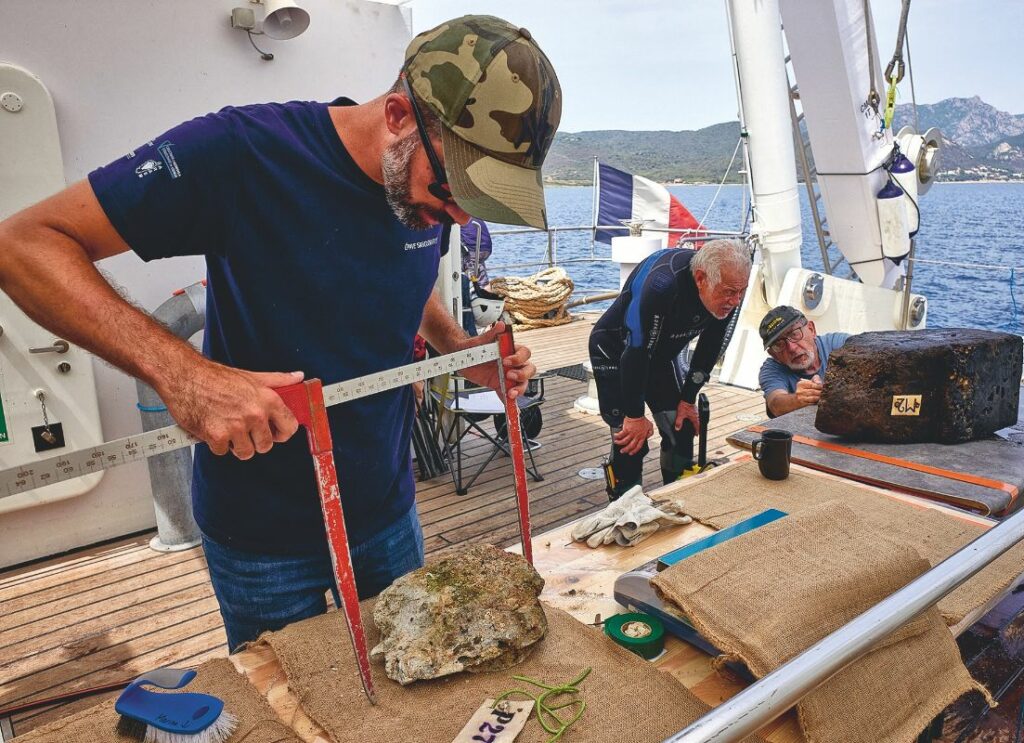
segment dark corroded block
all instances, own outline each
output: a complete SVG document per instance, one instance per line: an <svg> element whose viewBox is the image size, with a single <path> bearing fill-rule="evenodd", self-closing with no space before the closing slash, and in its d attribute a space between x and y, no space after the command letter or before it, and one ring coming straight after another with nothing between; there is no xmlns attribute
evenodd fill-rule
<svg viewBox="0 0 1024 743"><path fill-rule="evenodd" d="M916 331L869 332L850 338L844 346L831 354L815 423L817 430L860 440L899 443L933 442L952 443L979 438L1017 422L1022 368L1022 338L1015 335L972 329L937 329Z"/></svg>

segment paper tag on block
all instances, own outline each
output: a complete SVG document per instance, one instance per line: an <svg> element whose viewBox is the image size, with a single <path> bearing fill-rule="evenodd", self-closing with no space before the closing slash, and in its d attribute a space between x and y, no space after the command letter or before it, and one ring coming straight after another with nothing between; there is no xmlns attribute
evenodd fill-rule
<svg viewBox="0 0 1024 743"><path fill-rule="evenodd" d="M891 416L919 416L922 406L922 395L893 395L891 411Z"/></svg>
<svg viewBox="0 0 1024 743"><path fill-rule="evenodd" d="M533 701L516 701L504 700L495 706L495 699L487 699L474 714L466 725L454 739L452 743L511 743L523 729L530 716L534 705Z"/></svg>

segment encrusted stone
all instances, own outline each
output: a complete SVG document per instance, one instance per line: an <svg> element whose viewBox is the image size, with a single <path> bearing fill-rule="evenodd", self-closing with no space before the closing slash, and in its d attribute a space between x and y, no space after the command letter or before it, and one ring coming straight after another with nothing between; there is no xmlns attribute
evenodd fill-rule
<svg viewBox="0 0 1024 743"><path fill-rule="evenodd" d="M545 581L524 558L488 545L475 545L448 553L444 557L400 578L380 594L372 616L381 634L381 641L370 653L376 659L383 657L387 676L403 685L419 680L435 678L466 670L472 672L502 670L524 661L534 644L546 634L547 623L539 597Z"/></svg>
<svg viewBox="0 0 1024 743"><path fill-rule="evenodd" d="M974 329L938 329L915 331L868 332L853 337L830 355L815 424L820 431L859 440L898 443L938 442L955 443L982 437L1017 422L1022 368L1022 340L1020 336Z"/></svg>

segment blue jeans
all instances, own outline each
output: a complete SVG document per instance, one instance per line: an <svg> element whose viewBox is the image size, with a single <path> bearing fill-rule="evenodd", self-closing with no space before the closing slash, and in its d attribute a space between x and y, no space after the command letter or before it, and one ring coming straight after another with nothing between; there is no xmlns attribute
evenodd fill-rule
<svg viewBox="0 0 1024 743"><path fill-rule="evenodd" d="M216 543L203 535L203 544L211 580L226 630L229 650L234 653L242 644L256 639L262 632L276 630L296 621L326 612L326 592L331 589L336 605L340 606L328 552L312 555L270 555L244 552ZM399 577L425 564L423 537L415 505L408 513L360 544L349 545L360 599L375 596Z"/></svg>

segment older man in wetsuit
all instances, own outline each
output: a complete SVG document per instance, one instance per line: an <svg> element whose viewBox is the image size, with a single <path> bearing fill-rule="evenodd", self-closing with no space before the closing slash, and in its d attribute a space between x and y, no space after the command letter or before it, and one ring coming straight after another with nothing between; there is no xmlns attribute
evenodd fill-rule
<svg viewBox="0 0 1024 743"><path fill-rule="evenodd" d="M651 411L661 433L661 471L666 484L679 478L693 463L693 438L699 424L695 401L721 351L728 323L745 295L751 266L750 253L740 241L712 240L700 250L666 249L655 252L633 270L615 302L596 323L590 335L589 353L598 390L601 416L611 428L612 446L606 469L609 498L614 500L631 487L642 483L643 458L649 451L647 440L653 433L653 426L645 416L645 404ZM697 345L689 365L682 361L680 353L699 335Z"/></svg>

